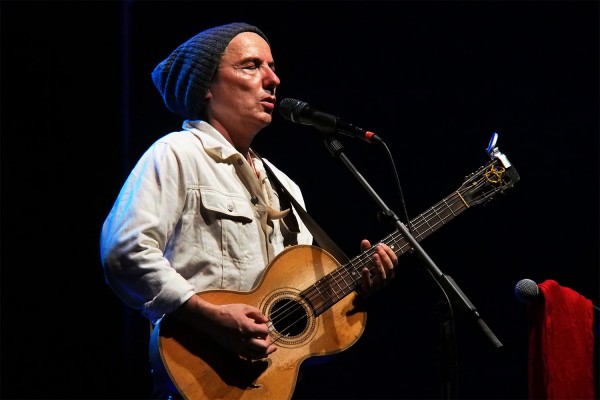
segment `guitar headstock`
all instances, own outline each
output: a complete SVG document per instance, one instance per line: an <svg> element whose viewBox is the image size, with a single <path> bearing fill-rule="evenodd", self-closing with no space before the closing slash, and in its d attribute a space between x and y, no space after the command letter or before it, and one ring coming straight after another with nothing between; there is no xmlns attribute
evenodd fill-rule
<svg viewBox="0 0 600 400"><path fill-rule="evenodd" d="M519 174L504 154L500 152L496 146L498 135L495 131L486 150L491 159L487 164L465 178L465 181L458 190L459 193L468 206L484 203L490 201L499 193L503 193L514 186L514 184L520 180Z"/></svg>

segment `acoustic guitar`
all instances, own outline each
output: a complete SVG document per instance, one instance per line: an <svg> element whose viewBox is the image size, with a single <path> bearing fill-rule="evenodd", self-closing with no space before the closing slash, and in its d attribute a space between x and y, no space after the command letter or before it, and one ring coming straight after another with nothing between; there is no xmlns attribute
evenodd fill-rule
<svg viewBox="0 0 600 400"><path fill-rule="evenodd" d="M179 322L166 316L157 323L152 332L150 342L150 361L154 376L175 394L191 400L204 399L283 400L292 398L301 362L309 358L341 352L356 343L362 334L366 323L366 312L356 306L357 290L361 283L361 271L365 266L371 269L374 246L341 266L328 252L312 245L298 245L287 248L268 265L260 282L252 292L240 292L224 290L211 290L198 293L203 299L216 304L241 303L257 306L270 320L270 335L279 348L267 358L259 360L243 359L223 348L207 335L192 332ZM487 164L468 176L460 188L408 223L415 240L420 241L472 206L486 202L513 186L520 179L518 173L502 153L489 151L491 159ZM398 256L410 251L411 246L398 229L380 241L392 247Z"/></svg>

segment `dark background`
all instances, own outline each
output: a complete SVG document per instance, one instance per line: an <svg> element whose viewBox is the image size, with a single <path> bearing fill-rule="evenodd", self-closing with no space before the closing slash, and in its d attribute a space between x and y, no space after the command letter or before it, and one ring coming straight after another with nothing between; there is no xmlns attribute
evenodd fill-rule
<svg viewBox="0 0 600 400"><path fill-rule="evenodd" d="M236 20L258 24L270 39L281 82L277 100L290 96L380 135L392 153L410 219L415 217L460 187L464 177L489 161L485 151L492 133L499 132L499 147L522 176L513 189L485 205L474 207L422 242L423 248L445 274L451 275L504 346L496 350L471 321L457 314L458 398L527 398L527 306L514 298L514 286L520 279L553 279L599 304L599 7L596 1L370 2L215 2L103 1L61 2L1 1L2 99L1 398L144 398L146 394L147 323L135 313L126 310L105 283L99 260L99 230L129 170L148 145L167 132L180 129L181 121L167 111L149 77L153 67L180 43L207 27ZM433 310L442 296L419 257L403 255L395 281L370 301L366 330L357 344L325 362L304 368L296 392L297 399L441 398L443 356L438 323ZM349 255L357 255L360 238L382 239L393 227L377 219L378 207L343 164L329 154L317 129L290 123L276 113L273 124L258 135L254 148L292 176L303 188L309 212ZM344 138L345 153L387 204L404 220L403 204L384 148Z"/></svg>

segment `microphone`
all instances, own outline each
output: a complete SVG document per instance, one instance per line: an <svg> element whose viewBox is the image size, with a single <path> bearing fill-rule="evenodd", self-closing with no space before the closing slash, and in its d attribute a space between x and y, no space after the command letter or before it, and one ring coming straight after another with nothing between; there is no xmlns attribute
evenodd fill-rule
<svg viewBox="0 0 600 400"><path fill-rule="evenodd" d="M515 295L517 299L524 303L528 304L533 301L544 296L536 282L530 279L521 279L516 285L514 291ZM600 311L600 307L592 303L593 308L597 311Z"/></svg>
<svg viewBox="0 0 600 400"><path fill-rule="evenodd" d="M520 301L527 304L534 300L542 295L536 282L530 279L521 279L516 285L514 291L516 298Z"/></svg>
<svg viewBox="0 0 600 400"><path fill-rule="evenodd" d="M286 119L296 123L313 126L324 133L331 135L336 133L347 136L359 139L369 143L382 142L382 139L372 132L361 128L341 120L336 116L315 110L305 102L298 100L289 98L285 98L280 102L279 109L280 114Z"/></svg>

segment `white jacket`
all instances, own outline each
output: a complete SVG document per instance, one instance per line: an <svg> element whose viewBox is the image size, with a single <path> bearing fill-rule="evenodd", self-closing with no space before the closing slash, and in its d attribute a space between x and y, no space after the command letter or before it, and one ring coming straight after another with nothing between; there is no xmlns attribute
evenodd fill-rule
<svg viewBox="0 0 600 400"><path fill-rule="evenodd" d="M284 249L284 239L296 236L282 222L277 193L272 189L260 160L255 158L254 163L260 179L245 159L222 135L205 121L185 121L182 131L170 133L156 141L142 156L128 177L102 227L100 242L101 258L107 283L128 306L139 310L153 322L180 306L195 293L209 289L251 290L259 281L265 268L274 257ZM299 187L283 173L268 163L294 198L304 207L304 201ZM312 244L312 236L298 217L300 231L295 238L298 244Z"/></svg>

